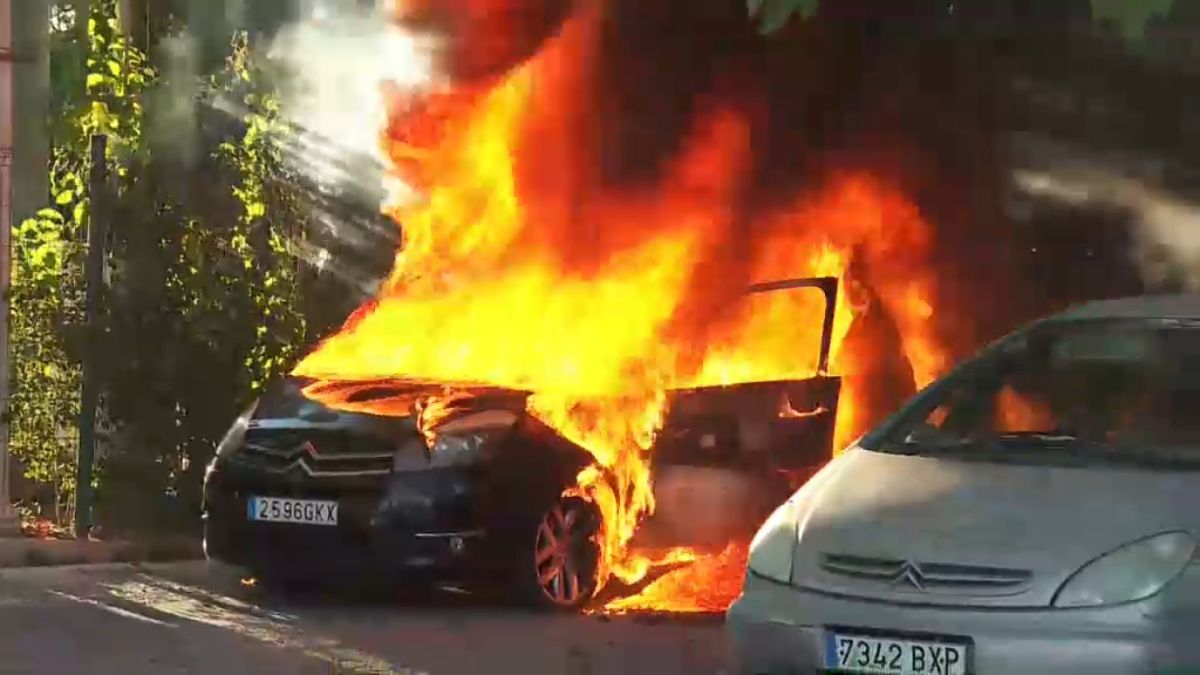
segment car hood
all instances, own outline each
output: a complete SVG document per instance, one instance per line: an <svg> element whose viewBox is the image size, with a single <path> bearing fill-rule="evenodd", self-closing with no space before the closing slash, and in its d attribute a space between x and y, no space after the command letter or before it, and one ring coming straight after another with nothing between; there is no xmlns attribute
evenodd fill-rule
<svg viewBox="0 0 1200 675"><path fill-rule="evenodd" d="M1196 531L1197 496L1200 492L1200 473L1020 465L888 454L853 448L832 463L822 481L805 494L798 521L798 544L794 558L793 583L812 589L853 596L913 603L1021 607L1049 605L1061 583L1086 563L1107 552L1148 535L1171 530Z"/></svg>

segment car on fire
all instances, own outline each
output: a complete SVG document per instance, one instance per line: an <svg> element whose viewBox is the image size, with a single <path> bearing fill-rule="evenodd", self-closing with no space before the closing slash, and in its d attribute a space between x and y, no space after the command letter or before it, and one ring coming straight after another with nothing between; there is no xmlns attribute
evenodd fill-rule
<svg viewBox="0 0 1200 675"><path fill-rule="evenodd" d="M592 502L565 494L594 458L525 411L528 392L473 385L455 385L455 395L440 402L433 429L421 429L417 403L448 384L410 381L322 382L291 378L276 385L237 420L220 444L204 478L204 548L208 558L242 567L262 581L352 578L374 573L401 580L494 582L514 591L520 600L550 608L579 608L597 593L600 514ZM781 280L751 287L751 294L819 291L824 308L818 349L797 345L797 354L817 354L810 378L671 391L666 420L653 449L657 511L643 529L652 545L704 545L750 535L775 504L829 459L841 379L827 375L837 293L836 278Z"/></svg>
<svg viewBox="0 0 1200 675"><path fill-rule="evenodd" d="M771 515L752 542L743 591L726 616L739 667L746 673L818 672L927 674L1200 672L1200 386L1200 295L1125 298L1085 304L1032 324L992 344L923 391L825 467Z"/></svg>

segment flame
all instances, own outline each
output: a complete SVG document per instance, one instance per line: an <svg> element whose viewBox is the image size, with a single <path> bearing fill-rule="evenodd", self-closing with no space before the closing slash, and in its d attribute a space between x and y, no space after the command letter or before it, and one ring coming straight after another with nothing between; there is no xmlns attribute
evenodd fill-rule
<svg viewBox="0 0 1200 675"><path fill-rule="evenodd" d="M1000 389L997 399L997 418L998 428L1006 431L1023 432L1044 432L1056 428L1057 424L1053 413L1045 403L1022 394L1008 385Z"/></svg>
<svg viewBox="0 0 1200 675"><path fill-rule="evenodd" d="M768 211L744 210L754 113L736 102L704 102L685 134L679 150L653 181L615 185L598 174L601 141L593 135L588 82L603 3L585 3L535 55L495 80L445 92L389 92L389 115L382 141L393 168L385 210L403 227L404 245L378 295L298 365L293 373L322 380L469 382L529 391L528 411L595 456L570 492L595 502L603 516L601 577L636 583L657 567L691 563L656 580L636 596L608 605L613 612L642 607L700 611L720 606L735 595L747 546L735 542L719 554L695 550L643 551L629 546L640 522L655 510L649 450L663 421L669 389L810 377L817 374L824 300L818 292L791 292L744 298L745 283L811 276L846 277L854 255L863 256L870 270L865 279L899 329L915 387L926 383L943 369L947 359L931 323L937 286L925 271L929 230L917 209L897 190L866 172L847 172ZM867 384L847 378L839 405L835 449L842 447L878 413L861 407ZM851 373L862 358L845 343L861 312L844 294L834 310L833 370ZM425 431L445 408L435 399L414 399ZM779 415L803 415L785 401ZM307 392L319 398L332 396L316 385Z"/></svg>
<svg viewBox="0 0 1200 675"><path fill-rule="evenodd" d="M686 549L675 550L666 558L652 559L656 566L693 563L667 572L652 582L636 595L616 599L605 604L600 610L606 613L615 614L649 610L683 613L712 613L724 611L740 591L748 555L748 542L731 542L721 551L710 556Z"/></svg>
<svg viewBox="0 0 1200 675"><path fill-rule="evenodd" d="M432 395L416 399L413 403L411 411L417 415L417 423L418 429L425 440L427 447L431 448L435 447L438 426L452 414L455 402L468 394L447 390L441 395Z"/></svg>

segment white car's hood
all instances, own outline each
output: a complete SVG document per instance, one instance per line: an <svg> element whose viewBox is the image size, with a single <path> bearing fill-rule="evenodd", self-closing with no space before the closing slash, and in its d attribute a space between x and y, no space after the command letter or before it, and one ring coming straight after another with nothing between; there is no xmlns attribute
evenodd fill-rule
<svg viewBox="0 0 1200 675"><path fill-rule="evenodd" d="M1062 583L1084 564L1113 549L1149 535L1172 530L1196 531L1200 506L1200 473L1131 470L1106 466L1090 469L989 463L887 454L853 449L831 465L827 479L809 491L799 517L798 544L794 560L793 583L818 590L849 595L921 603L998 606L1047 606Z"/></svg>

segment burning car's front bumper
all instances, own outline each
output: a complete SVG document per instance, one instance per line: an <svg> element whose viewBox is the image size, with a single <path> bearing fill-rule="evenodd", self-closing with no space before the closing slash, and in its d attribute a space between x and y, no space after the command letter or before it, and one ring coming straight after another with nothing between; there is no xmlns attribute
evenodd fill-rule
<svg viewBox="0 0 1200 675"><path fill-rule="evenodd" d="M480 488L472 472L449 469L430 469L352 486L320 486L261 480L240 473L234 465L216 470L206 486L204 521L206 555L211 559L252 570L255 574L315 578L377 574L398 578L406 576L456 576L482 572L490 559L488 527L480 515ZM336 525L251 521L247 506L252 497L275 497L335 501L339 505Z"/></svg>

